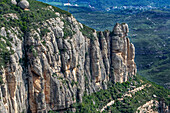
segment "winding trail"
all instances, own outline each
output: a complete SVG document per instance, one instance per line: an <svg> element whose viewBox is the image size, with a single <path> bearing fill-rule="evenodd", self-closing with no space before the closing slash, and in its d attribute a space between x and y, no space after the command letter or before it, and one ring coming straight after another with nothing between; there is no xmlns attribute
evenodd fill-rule
<svg viewBox="0 0 170 113"><path fill-rule="evenodd" d="M137 91L139 91L145 88L148 85L149 88L151 85L146 84L141 86L141 87L139 87L127 92L127 93L123 95L123 98L117 98L117 100L120 100L120 101L123 100L123 99L126 96L132 97L132 94L135 94ZM114 104L115 100L113 100L108 103L107 104L106 106L103 107L100 111L101 113L102 112L109 106L110 106ZM133 93L131 94L131 93Z"/></svg>
<svg viewBox="0 0 170 113"><path fill-rule="evenodd" d="M116 100L113 100L108 103L107 104L107 105L103 107L100 111L101 112L102 112L109 106L113 105L115 101Z"/></svg>

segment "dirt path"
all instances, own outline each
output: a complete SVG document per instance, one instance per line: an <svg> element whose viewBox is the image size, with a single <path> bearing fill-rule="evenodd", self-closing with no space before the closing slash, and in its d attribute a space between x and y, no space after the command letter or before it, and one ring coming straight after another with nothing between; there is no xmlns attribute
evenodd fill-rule
<svg viewBox="0 0 170 113"><path fill-rule="evenodd" d="M102 112L109 106L113 105L115 101L116 100L113 100L108 103L107 104L107 105L103 107L100 111L101 112Z"/></svg>
<svg viewBox="0 0 170 113"><path fill-rule="evenodd" d="M127 92L126 94L123 95L124 98L126 96L132 97L132 94L135 94L137 91L139 91L143 89L147 86L147 84L143 85L141 87L139 87ZM100 112L103 112L107 107L110 106L114 104L115 100L113 100L108 103L108 102L106 106L105 106L100 110ZM123 100L123 98L117 98L117 100ZM148 87L150 87L150 85ZM131 93L133 93L131 94Z"/></svg>

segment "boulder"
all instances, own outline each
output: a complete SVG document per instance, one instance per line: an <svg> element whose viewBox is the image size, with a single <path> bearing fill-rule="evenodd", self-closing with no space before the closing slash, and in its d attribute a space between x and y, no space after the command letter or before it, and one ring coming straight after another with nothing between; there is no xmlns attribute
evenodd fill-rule
<svg viewBox="0 0 170 113"><path fill-rule="evenodd" d="M0 36L6 37L7 35L5 28L6 27L2 27L0 30Z"/></svg>
<svg viewBox="0 0 170 113"><path fill-rule="evenodd" d="M17 4L16 0L11 0L11 3L15 5L17 5Z"/></svg>
<svg viewBox="0 0 170 113"><path fill-rule="evenodd" d="M26 0L22 0L18 3L18 7L19 6L23 9L28 9L29 7L29 2Z"/></svg>

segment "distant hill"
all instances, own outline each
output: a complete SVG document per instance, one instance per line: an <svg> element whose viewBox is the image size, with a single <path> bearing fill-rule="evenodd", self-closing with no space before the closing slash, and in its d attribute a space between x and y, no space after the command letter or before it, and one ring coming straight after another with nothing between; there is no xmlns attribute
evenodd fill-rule
<svg viewBox="0 0 170 113"><path fill-rule="evenodd" d="M128 5L144 6L150 5L152 6L161 7L165 6L170 5L170 0L69 0L70 2L75 3L85 3L90 5L96 8L103 9L115 6L125 6L123 5L130 6ZM47 2L68 2L68 0L40 0L38 1Z"/></svg>

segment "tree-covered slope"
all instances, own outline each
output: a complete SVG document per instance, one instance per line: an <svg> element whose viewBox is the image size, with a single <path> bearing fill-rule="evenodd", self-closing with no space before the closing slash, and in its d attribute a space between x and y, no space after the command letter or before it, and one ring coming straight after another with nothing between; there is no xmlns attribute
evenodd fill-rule
<svg viewBox="0 0 170 113"><path fill-rule="evenodd" d="M122 84L118 83L114 84L110 83L108 89L106 90L102 90L91 95L85 95L83 98L83 102L80 104L75 104L71 107L75 108L77 113L82 113L86 112L90 113L101 112L105 113L109 112L118 113L123 113L148 112L150 111L167 112L162 110L161 105L158 105L157 101L160 102L164 103L168 106L170 105L170 101L169 94L170 96L170 91L166 90L162 87L146 80L139 75L138 75L131 78L126 82ZM150 103L146 105L149 107L144 110L141 106L145 105L146 103Z"/></svg>
<svg viewBox="0 0 170 113"><path fill-rule="evenodd" d="M72 105L70 109L64 111L62 112L69 113L73 113L71 109L76 109L75 113L101 113L99 112L106 113L111 113L109 112L118 113L133 113L140 112L138 113L149 112L168 112L168 107L170 104L170 99L169 94L170 96L170 91L166 90L162 87L156 84L145 79L139 75L132 77L128 81L121 84L119 83L114 84L110 83L108 83L109 88L106 90L101 90L97 92L90 95L85 94L83 98L83 99L82 103L76 103ZM50 113L59 113L56 111L50 111Z"/></svg>

